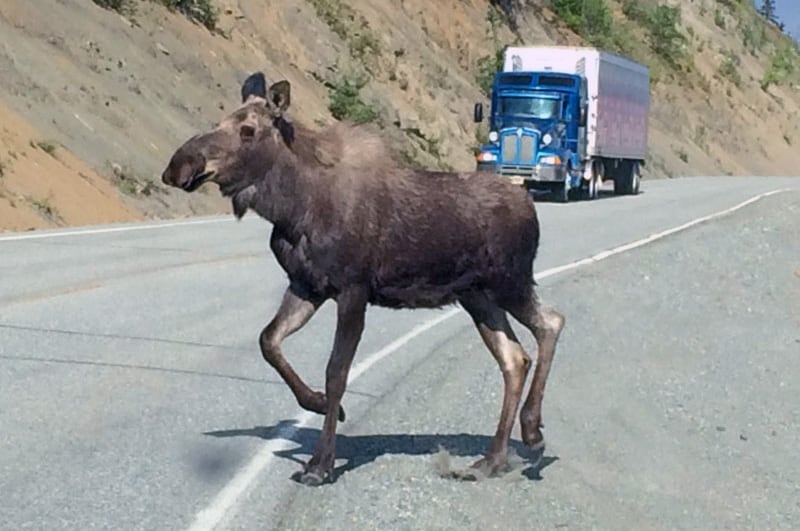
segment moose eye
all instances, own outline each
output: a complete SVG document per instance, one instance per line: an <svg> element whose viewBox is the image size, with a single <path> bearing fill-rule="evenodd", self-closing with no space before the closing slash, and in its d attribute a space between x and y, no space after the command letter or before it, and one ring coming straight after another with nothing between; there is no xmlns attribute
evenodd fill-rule
<svg viewBox="0 0 800 531"><path fill-rule="evenodd" d="M248 125L242 125L240 129L240 135L241 139L246 140L252 140L255 136L255 127Z"/></svg>

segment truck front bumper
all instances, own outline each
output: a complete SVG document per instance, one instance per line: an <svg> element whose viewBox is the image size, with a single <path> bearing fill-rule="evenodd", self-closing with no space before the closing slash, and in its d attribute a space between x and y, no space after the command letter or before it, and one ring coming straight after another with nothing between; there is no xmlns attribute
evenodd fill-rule
<svg viewBox="0 0 800 531"><path fill-rule="evenodd" d="M478 171L491 171L507 178L516 184L532 186L538 183L563 183L567 177L566 167L562 165L556 166L552 165L520 166L499 165L490 163L478 163Z"/></svg>

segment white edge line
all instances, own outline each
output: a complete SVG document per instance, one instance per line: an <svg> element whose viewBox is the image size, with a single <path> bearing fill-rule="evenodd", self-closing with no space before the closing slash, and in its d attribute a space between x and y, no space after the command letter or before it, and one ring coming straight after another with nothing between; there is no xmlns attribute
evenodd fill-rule
<svg viewBox="0 0 800 531"><path fill-rule="evenodd" d="M254 456L241 468L205 509L198 512L189 531L204 531L216 528L229 514L239 498L253 483L261 471L267 467L275 457L275 452L287 449L295 444L289 440L298 430L308 425L317 414L305 411L291 419L292 425L280 430L256 452ZM570 270L604 260L610 257L636 248L710 220L727 215L768 196L787 191L790 189L779 189L758 195L727 209L689 222L674 228L653 234L645 238L604 251L591 257L542 271L535 278L542 279ZM458 307L444 313L425 323L419 325L354 366L349 376L347 383L351 383L384 358L426 331L462 312Z"/></svg>
<svg viewBox="0 0 800 531"><path fill-rule="evenodd" d="M728 215L736 211L762 199L775 194L792 191L792 189L786 188L775 190L757 195L732 207L691 221L676 227L660 232L652 234L642 239L619 246L596 254L590 257L543 271L534 277L538 278L545 278L560 273L604 260L610 257L645 245L668 236L688 229L699 224Z"/></svg>
<svg viewBox="0 0 800 531"><path fill-rule="evenodd" d="M168 222L159 222L151 224L139 225L126 225L111 227L88 229L80 229L52 232L37 232L7 236L0 236L0 242L67 237L74 236L93 235L111 233L141 231L184 226L224 223L236 221L234 217L221 217L217 218L182 221Z"/></svg>

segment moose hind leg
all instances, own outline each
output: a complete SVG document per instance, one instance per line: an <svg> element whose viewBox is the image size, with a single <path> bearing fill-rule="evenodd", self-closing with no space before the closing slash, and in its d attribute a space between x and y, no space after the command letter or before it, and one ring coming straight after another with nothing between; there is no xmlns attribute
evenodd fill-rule
<svg viewBox="0 0 800 531"><path fill-rule="evenodd" d="M532 331L537 343L537 360L532 383L527 397L520 412L520 417L522 437L525 444L533 448L540 448L544 446L544 438L541 431L542 426L542 404L545 386L553 359L558 339L565 323L565 317L555 309L542 306L531 287L529 296L521 303L506 307L514 318Z"/></svg>
<svg viewBox="0 0 800 531"><path fill-rule="evenodd" d="M325 415L327 411L327 400L324 393L312 391L293 369L284 356L281 349L282 342L289 336L302 328L316 312L324 300L309 296L299 289L290 287L285 293L281 304L275 316L262 332L259 341L262 354L265 360L276 370L292 391L299 405L306 410ZM345 421L345 411L340 407L338 414L339 421Z"/></svg>
<svg viewBox="0 0 800 531"><path fill-rule="evenodd" d="M493 476L508 470L508 451L509 441L526 378L532 361L517 339L509 323L504 310L484 295L461 299L461 304L471 316L484 342L500 366L504 382L504 395L501 413L496 432L488 451L484 458L474 463L470 468L477 469L483 476ZM467 473L461 476L467 479L475 478L474 474Z"/></svg>

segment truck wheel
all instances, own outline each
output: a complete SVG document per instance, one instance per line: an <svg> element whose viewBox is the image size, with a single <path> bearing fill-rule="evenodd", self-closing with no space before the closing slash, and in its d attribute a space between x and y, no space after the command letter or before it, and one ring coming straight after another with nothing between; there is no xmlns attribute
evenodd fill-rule
<svg viewBox="0 0 800 531"><path fill-rule="evenodd" d="M602 185L602 176L600 164L594 163L592 165L592 178L581 187L581 195L584 200L593 200L598 198L600 189Z"/></svg>
<svg viewBox="0 0 800 531"><path fill-rule="evenodd" d="M601 185L601 175L598 173L594 173L592 179L587 183L586 194L586 199L590 200L594 200L598 198Z"/></svg>
<svg viewBox="0 0 800 531"><path fill-rule="evenodd" d="M631 185L629 191L630 195L638 195L640 187L641 173L641 168L638 162L632 163L631 178Z"/></svg>
<svg viewBox="0 0 800 531"><path fill-rule="evenodd" d="M619 169L618 173L614 177L614 190L616 195L637 195L639 192L641 175L640 172L640 167L638 162L626 161Z"/></svg>
<svg viewBox="0 0 800 531"><path fill-rule="evenodd" d="M568 178L562 183L557 183L553 189L553 193L557 202L562 203L567 203L574 195L574 190L569 188Z"/></svg>
<svg viewBox="0 0 800 531"><path fill-rule="evenodd" d="M614 180L614 191L615 195L624 195L629 194L632 186L632 165L627 161L623 161L616 169L613 176Z"/></svg>

